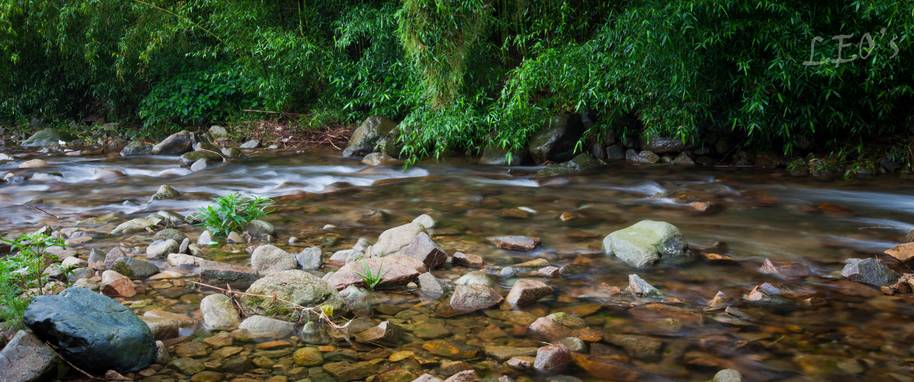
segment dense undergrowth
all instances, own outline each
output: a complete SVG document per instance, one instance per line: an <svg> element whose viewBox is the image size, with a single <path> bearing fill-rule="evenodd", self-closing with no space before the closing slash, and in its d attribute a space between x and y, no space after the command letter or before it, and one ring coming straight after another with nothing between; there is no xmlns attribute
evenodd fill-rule
<svg viewBox="0 0 914 382"><path fill-rule="evenodd" d="M588 138L664 134L698 145L711 145L721 136L735 137L745 147L799 154L813 150L861 160L866 148L877 145L904 152L912 126L912 113L914 1L632 1L407 0L399 1L318 1L113 0L53 1L0 0L0 120L23 127L29 119L121 121L121 126L136 126L131 135L156 136L179 128L265 117L265 112L294 112L303 126L355 121L375 113L401 121L403 154L410 158L437 156L448 151L479 151L488 141L516 150L557 111L576 111L588 117Z"/></svg>

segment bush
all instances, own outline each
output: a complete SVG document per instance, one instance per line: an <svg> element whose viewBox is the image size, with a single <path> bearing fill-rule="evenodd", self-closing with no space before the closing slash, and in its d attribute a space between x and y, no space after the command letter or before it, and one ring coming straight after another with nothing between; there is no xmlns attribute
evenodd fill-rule
<svg viewBox="0 0 914 382"><path fill-rule="evenodd" d="M12 239L2 239L3 242L10 246L10 253L0 259L0 320L15 327L21 324L22 316L35 294L44 294L47 281L42 274L47 263L45 252L46 248L52 246L64 246L64 240L57 238L53 238L43 233L33 233L31 234L24 234Z"/></svg>
<svg viewBox="0 0 914 382"><path fill-rule="evenodd" d="M214 204L201 208L194 217L208 230L215 236L225 237L231 232L239 232L245 229L248 223L269 214L269 208L272 202L267 198L253 196L244 196L237 193L233 193L214 198Z"/></svg>

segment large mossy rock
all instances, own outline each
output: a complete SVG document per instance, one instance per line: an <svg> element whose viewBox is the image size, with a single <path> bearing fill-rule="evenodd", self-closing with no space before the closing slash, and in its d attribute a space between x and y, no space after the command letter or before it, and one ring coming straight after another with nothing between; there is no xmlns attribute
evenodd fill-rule
<svg viewBox="0 0 914 382"><path fill-rule="evenodd" d="M256 281L247 289L246 293L264 296L275 296L279 299L306 307L316 307L327 304L338 310L344 304L336 289L327 282L316 276L300 270L287 270L270 274ZM292 310L288 303L267 297L253 296L242 296L242 303L249 309L259 314L284 316L290 314Z"/></svg>
<svg viewBox="0 0 914 382"><path fill-rule="evenodd" d="M58 145L61 138L58 132L50 128L46 128L36 132L21 143L21 146L26 147L45 147Z"/></svg>
<svg viewBox="0 0 914 382"><path fill-rule="evenodd" d="M396 128L396 123L386 118L378 116L372 116L365 119L353 133L346 148L344 149L342 154L343 158L360 157L375 151L375 147L381 138L386 137L390 132Z"/></svg>
<svg viewBox="0 0 914 382"><path fill-rule="evenodd" d="M193 134L188 131L181 131L171 135L152 147L152 154L163 155L181 155L193 150Z"/></svg>
<svg viewBox="0 0 914 382"><path fill-rule="evenodd" d="M24 317L25 324L40 338L56 346L68 361L88 371L103 372L107 370L115 370L121 372L132 372L148 367L156 358L156 347L153 335L148 326L129 309L110 298L84 288L73 287L66 290L60 294L36 297L26 310Z"/></svg>
<svg viewBox="0 0 914 382"><path fill-rule="evenodd" d="M678 228L669 223L659 221L643 220L629 227L611 233L604 238L603 243L604 252L608 255L613 255L632 267L639 268L644 268L664 259L680 258L685 256L686 241Z"/></svg>
<svg viewBox="0 0 914 382"><path fill-rule="evenodd" d="M528 146L528 150L532 159L537 163L543 163L547 161L558 162L563 162L572 159L575 145L582 135L585 130L579 116L576 114L563 113L551 118L546 125L535 135L531 139Z"/></svg>

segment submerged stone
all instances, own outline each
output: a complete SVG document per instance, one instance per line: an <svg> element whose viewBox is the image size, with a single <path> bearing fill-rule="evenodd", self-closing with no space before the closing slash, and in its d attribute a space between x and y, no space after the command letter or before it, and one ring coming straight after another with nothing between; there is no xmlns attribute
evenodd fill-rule
<svg viewBox="0 0 914 382"><path fill-rule="evenodd" d="M643 220L627 228L613 232L605 237L603 241L603 248L606 255L613 255L634 268L645 268L661 260L685 257L686 241L678 229L670 223L648 220Z"/></svg>

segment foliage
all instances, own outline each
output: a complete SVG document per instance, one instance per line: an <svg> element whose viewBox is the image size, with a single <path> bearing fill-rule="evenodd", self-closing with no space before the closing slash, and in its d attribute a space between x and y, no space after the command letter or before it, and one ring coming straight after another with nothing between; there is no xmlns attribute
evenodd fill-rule
<svg viewBox="0 0 914 382"><path fill-rule="evenodd" d="M195 216L207 230L217 237L225 237L232 232L239 232L245 229L247 224L268 214L272 201L267 198L255 196L245 196L238 193L232 193L214 198L213 204L200 208Z"/></svg>
<svg viewBox="0 0 914 382"><path fill-rule="evenodd" d="M35 293L42 295L45 291L46 279L42 276L47 261L45 251L49 246L65 246L64 241L59 238L55 238L43 233L23 234L11 239L1 239L4 243L10 246L10 253L0 258L0 320L17 327L21 322L22 316Z"/></svg>
<svg viewBox="0 0 914 382"><path fill-rule="evenodd" d="M383 275L382 270L379 266L377 272L371 270L366 261L363 265L364 271L355 273L362 279L363 285L370 290L373 290L380 284L383 279Z"/></svg>

